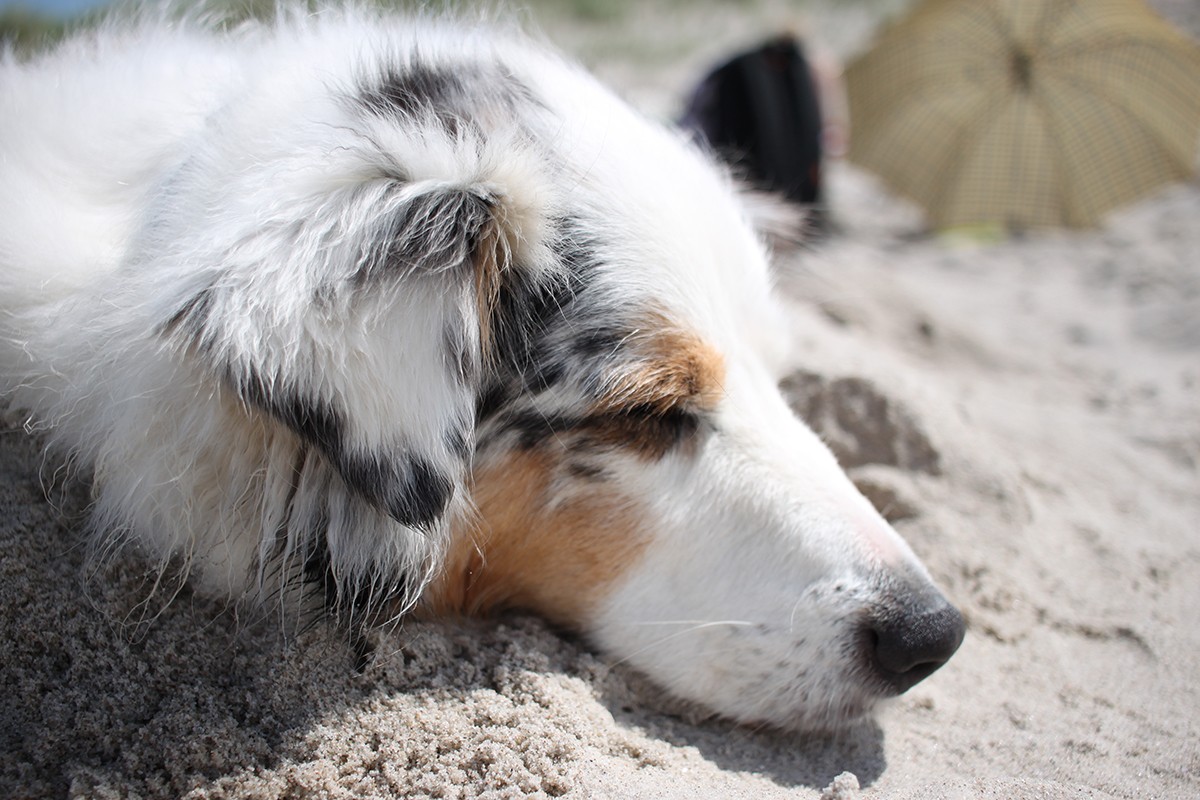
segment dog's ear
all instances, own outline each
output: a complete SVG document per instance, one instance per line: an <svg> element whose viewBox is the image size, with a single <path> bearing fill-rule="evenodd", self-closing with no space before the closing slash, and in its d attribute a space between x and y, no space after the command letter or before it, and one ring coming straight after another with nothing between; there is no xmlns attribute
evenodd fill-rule
<svg viewBox="0 0 1200 800"><path fill-rule="evenodd" d="M464 482L473 448L475 406L488 340L490 310L500 286L518 262L536 267L539 213L497 181L456 182L379 177L339 189L315 201L285 225L269 225L225 251L203 285L172 317L166 328L184 341L253 412L265 413L321 453L351 493L404 526L431 533Z"/></svg>

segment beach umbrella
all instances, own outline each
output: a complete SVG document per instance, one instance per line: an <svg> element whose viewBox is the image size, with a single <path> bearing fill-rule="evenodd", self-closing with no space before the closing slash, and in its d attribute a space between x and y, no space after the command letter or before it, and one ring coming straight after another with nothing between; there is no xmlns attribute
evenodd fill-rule
<svg viewBox="0 0 1200 800"><path fill-rule="evenodd" d="M875 45L847 69L851 133L849 159L879 174L893 189L923 204L935 229L993 223L1015 229L1061 225L1093 226L1104 212L1163 183L1188 177L1195 169L1200 118L1200 49L1139 0L928 0L883 33Z"/></svg>

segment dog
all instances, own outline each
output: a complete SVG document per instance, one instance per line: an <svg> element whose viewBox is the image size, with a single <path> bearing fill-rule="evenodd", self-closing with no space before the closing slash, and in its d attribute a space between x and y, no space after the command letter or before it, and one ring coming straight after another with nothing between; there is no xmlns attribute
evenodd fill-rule
<svg viewBox="0 0 1200 800"><path fill-rule="evenodd" d="M163 565L180 564L199 591L274 607L287 623L319 609L356 631L413 613L480 615L511 607L532 610L679 695L735 720L813 731L836 729L932 673L956 651L966 626L906 544L854 487L820 439L792 414L778 387L788 338L755 208L716 160L681 134L641 117L567 59L497 22L474 25L345 9L233 26L167 15L103 24L27 61L7 54L0 75L0 366L6 400L92 487L91 525L101 551L132 545Z"/></svg>

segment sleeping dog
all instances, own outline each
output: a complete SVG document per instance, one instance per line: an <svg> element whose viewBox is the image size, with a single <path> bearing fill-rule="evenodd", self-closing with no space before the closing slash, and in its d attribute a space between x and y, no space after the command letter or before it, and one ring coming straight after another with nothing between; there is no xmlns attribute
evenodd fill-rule
<svg viewBox="0 0 1200 800"><path fill-rule="evenodd" d="M104 552L126 543L185 569L201 590L269 605L288 621L322 610L357 630L410 612L477 615L508 607L531 609L644 672L666 688L733 718L807 730L835 728L929 675L957 649L965 626L910 550L843 474L826 446L791 413L777 386L786 338L761 235L730 176L679 134L641 118L574 65L511 32L346 10L231 28L175 18L108 24L26 62L8 55L0 73L0 368L8 402L92 483L94 532Z"/></svg>

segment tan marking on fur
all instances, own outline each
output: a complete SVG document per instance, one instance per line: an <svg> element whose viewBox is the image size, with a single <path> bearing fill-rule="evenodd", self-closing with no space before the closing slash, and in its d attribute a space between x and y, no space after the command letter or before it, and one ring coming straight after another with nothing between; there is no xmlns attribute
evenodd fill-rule
<svg viewBox="0 0 1200 800"><path fill-rule="evenodd" d="M491 200L488 204L492 216L480 233L475 252L475 271L481 350L485 360L491 356L491 325L493 313L508 272L525 242L524 229L530 227L530 221L522 217L531 210L514 207L512 198L504 196Z"/></svg>
<svg viewBox="0 0 1200 800"><path fill-rule="evenodd" d="M503 273L507 268L510 261L512 249L501 220L494 215L481 233L475 256L476 293L478 308L478 319L481 349L486 358L491 350L491 319L503 280Z"/></svg>
<svg viewBox="0 0 1200 800"><path fill-rule="evenodd" d="M639 556L650 540L643 514L633 502L604 484L584 484L567 476L560 455L542 449L516 452L476 473L474 493L479 519L472 530L470 524L457 532L442 573L425 592L426 609L435 614L456 613L478 615L509 607L532 610L561 625L577 626L584 622L611 585Z"/></svg>
<svg viewBox="0 0 1200 800"><path fill-rule="evenodd" d="M714 407L724 393L725 366L723 356L713 347L694 333L677 327L658 315L651 315L649 324L628 344L636 356L616 370L605 382L595 410L599 412L623 411L643 407L658 415L679 408L703 409Z"/></svg>

